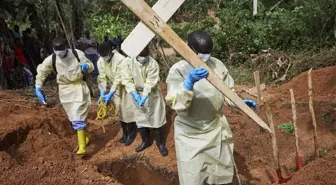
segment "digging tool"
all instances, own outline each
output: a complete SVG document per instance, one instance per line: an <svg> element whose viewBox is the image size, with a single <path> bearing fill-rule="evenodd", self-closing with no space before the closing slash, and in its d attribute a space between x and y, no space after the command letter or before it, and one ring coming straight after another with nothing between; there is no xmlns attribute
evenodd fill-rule
<svg viewBox="0 0 336 185"><path fill-rule="evenodd" d="M207 65L206 63L202 61L186 43L151 9L151 7L142 0L121 0L124 4L140 18L144 24L154 32L160 36L168 43L188 61L193 67L198 68L202 68L206 69L209 73L207 80L219 90L238 107L257 123L261 127L270 132L271 131L267 124L251 109L239 98L237 94L232 91Z"/></svg>
<svg viewBox="0 0 336 185"><path fill-rule="evenodd" d="M315 158L318 158L319 156L318 138L317 137L317 127L315 114L314 110L313 101L312 84L312 79L311 75L312 71L312 67L308 72L308 86L309 104L309 108L311 113L313 125L314 127L314 138L315 154Z"/></svg>
<svg viewBox="0 0 336 185"><path fill-rule="evenodd" d="M257 102L259 106L262 102L261 99L261 91L260 80L260 76L259 71L255 71L254 74L255 83L257 91L258 102Z"/></svg>
<svg viewBox="0 0 336 185"><path fill-rule="evenodd" d="M302 166L303 160L302 153L299 147L299 138L298 134L297 119L296 110L295 99L293 89L290 89L291 98L291 102L293 117L293 121L295 137L296 145L297 162L297 170L298 170L303 167Z"/></svg>
<svg viewBox="0 0 336 185"><path fill-rule="evenodd" d="M276 137L273 120L272 111L267 102L266 103L266 112L268 121L270 125L272 141L273 155L275 165L276 169L276 173L278 178L278 183L280 184L285 183L291 179L294 174L291 174L291 175L287 177L283 177L282 174L280 165L278 148L277 144Z"/></svg>

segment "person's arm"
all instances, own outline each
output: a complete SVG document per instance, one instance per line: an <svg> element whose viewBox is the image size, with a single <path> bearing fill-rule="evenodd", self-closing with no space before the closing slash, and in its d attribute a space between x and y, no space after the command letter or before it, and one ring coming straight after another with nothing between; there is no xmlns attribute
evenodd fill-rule
<svg viewBox="0 0 336 185"><path fill-rule="evenodd" d="M104 91L105 92L107 88L107 77L105 71L105 67L104 63L105 61L100 57L97 63L98 70L99 74L97 78L98 87L100 91Z"/></svg>
<svg viewBox="0 0 336 185"><path fill-rule="evenodd" d="M90 73L94 70L94 66L92 62L87 58L86 58L85 54L81 51L80 50L76 50L79 58L80 60L80 64L85 64L85 63L89 65L89 67L87 71L89 73Z"/></svg>
<svg viewBox="0 0 336 185"><path fill-rule="evenodd" d="M234 81L230 74L229 73L226 67L224 66L223 65L224 76L223 81L233 92L235 91L234 86ZM236 106L235 104L224 95L224 102L226 106L231 106L229 107L235 108Z"/></svg>
<svg viewBox="0 0 336 185"><path fill-rule="evenodd" d="M42 88L44 82L50 73L51 74L54 70L52 64L52 56L48 56L39 66L38 64L37 70L36 81L35 83L36 87Z"/></svg>
<svg viewBox="0 0 336 185"><path fill-rule="evenodd" d="M183 111L189 108L191 104L194 95L193 91L186 90L184 87L184 80L185 80L181 73L178 70L178 64L177 62L170 70L166 81L167 85L167 95L165 98L167 104L173 109L177 111Z"/></svg>
<svg viewBox="0 0 336 185"><path fill-rule="evenodd" d="M121 78L121 82L125 87L127 92L130 93L136 91L135 85L132 73L130 67L130 63L131 65L132 59L130 58L126 58L122 63Z"/></svg>
<svg viewBox="0 0 336 185"><path fill-rule="evenodd" d="M153 88L153 87L157 85L160 79L159 75L160 69L159 71L159 66L158 64L154 59L150 58L151 61L148 62L150 62L148 67L147 76L145 80L144 88L143 91L143 95L148 96L151 92Z"/></svg>
<svg viewBox="0 0 336 185"><path fill-rule="evenodd" d="M116 70L116 74L110 91L117 91L120 87L120 86L122 83L122 73L121 75L122 68L122 64L126 61L123 61L127 59L121 55L117 54L114 54L119 56L118 60L120 61L116 62L117 63Z"/></svg>

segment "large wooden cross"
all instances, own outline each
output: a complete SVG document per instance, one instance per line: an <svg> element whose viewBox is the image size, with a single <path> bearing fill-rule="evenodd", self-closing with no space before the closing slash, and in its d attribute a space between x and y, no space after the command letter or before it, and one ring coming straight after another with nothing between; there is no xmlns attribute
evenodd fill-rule
<svg viewBox="0 0 336 185"><path fill-rule="evenodd" d="M140 22L130 34L123 42L121 46L122 51L125 53L130 57L136 57L148 44L154 37L155 35L146 25L141 22ZM186 0L159 0L152 8L162 19L163 21L167 22L183 3Z"/></svg>
<svg viewBox="0 0 336 185"><path fill-rule="evenodd" d="M224 83L222 79L217 76L207 65L206 63L202 61L190 47L172 30L158 14L154 12L148 4L142 0L121 0L130 10L140 18L145 25L158 35L160 36L168 43L184 58L189 62L189 64L196 68L202 68L206 69L209 73L207 80L219 90L239 108L244 112L260 126L268 131L272 133L270 127L250 108L240 99L238 95L234 92Z"/></svg>

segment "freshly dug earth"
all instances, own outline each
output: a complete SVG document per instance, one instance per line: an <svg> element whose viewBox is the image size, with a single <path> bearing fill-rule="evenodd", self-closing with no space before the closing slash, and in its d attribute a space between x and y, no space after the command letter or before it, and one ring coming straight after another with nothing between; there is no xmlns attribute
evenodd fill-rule
<svg viewBox="0 0 336 185"><path fill-rule="evenodd" d="M150 148L140 153L135 153L135 147L142 142L139 133L133 145L127 147L118 142L121 135L119 122L104 121L106 134L101 127L102 121L94 121L97 102L93 102L89 118L89 129L91 138L87 156L81 158L77 156L73 152L77 145L76 136L60 105L56 102L53 107L45 108L25 97L21 97L5 92L0 93L0 184L71 184L86 185L90 184L159 185L178 185L177 171L172 119L174 111L167 109L167 123L165 127L165 135L169 152L167 157L161 157L154 141ZM288 175L296 169L295 139L293 134L280 129L279 124L288 123L293 119L290 105L289 88L293 88L297 101L297 106L300 147L303 151L305 166L299 170L288 184L322 185L329 185L336 184L336 132L335 91L336 68L327 68L313 72L314 103L318 127L319 144L323 158L314 160L313 127L308 105L307 78L306 73L295 78L290 82L279 87L271 88L266 88L263 94L272 108L280 156L281 168L284 175ZM224 112L227 116L234 135L235 150L234 157L238 167L240 179L246 184L264 185L275 183L277 179L273 161L270 134L262 130L250 119L239 110L226 108ZM262 104L258 110L261 117L266 121L265 109ZM165 85L161 84L164 94L166 94ZM237 86L237 89L246 89L246 86ZM6 103L1 100L12 100ZM241 96L252 98L245 94ZM238 184L236 178L234 184ZM14 101L19 99L24 101Z"/></svg>

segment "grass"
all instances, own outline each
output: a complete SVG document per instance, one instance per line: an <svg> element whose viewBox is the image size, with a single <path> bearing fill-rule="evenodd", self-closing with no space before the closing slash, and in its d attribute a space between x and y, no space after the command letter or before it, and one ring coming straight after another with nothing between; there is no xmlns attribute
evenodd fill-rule
<svg viewBox="0 0 336 185"><path fill-rule="evenodd" d="M330 151L330 149L326 148L321 148L319 154L320 152L320 157L325 157Z"/></svg>
<svg viewBox="0 0 336 185"><path fill-rule="evenodd" d="M307 164L312 161L313 161L314 157L313 153L312 155L306 157L305 162L303 163Z"/></svg>
<svg viewBox="0 0 336 185"><path fill-rule="evenodd" d="M284 131L289 133L293 133L294 131L294 123L293 125L292 120L290 123L286 123L280 124L279 128Z"/></svg>
<svg viewBox="0 0 336 185"><path fill-rule="evenodd" d="M236 84L240 84L249 85L254 84L254 80L253 73L254 71L252 67L242 65L237 67L227 66L230 74L233 78Z"/></svg>
<svg viewBox="0 0 336 185"><path fill-rule="evenodd" d="M324 112L321 116L322 120L325 122L329 122L331 113L329 112L325 113Z"/></svg>

